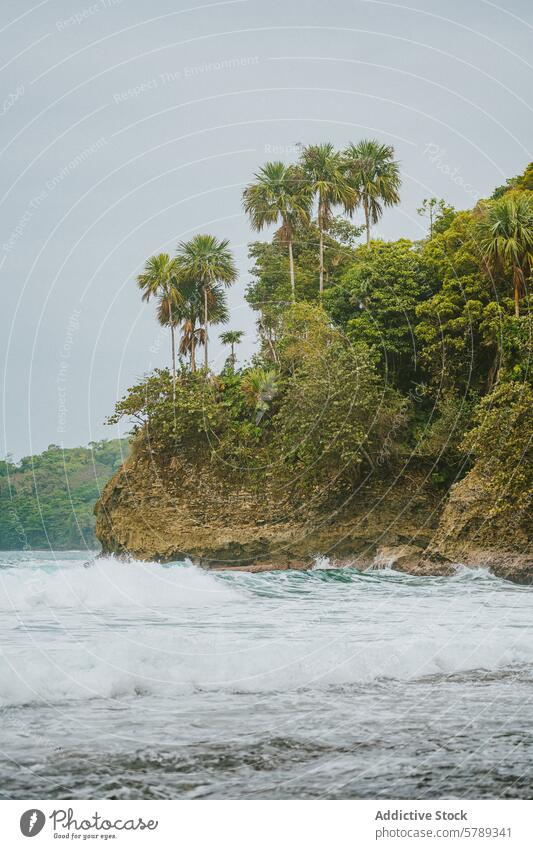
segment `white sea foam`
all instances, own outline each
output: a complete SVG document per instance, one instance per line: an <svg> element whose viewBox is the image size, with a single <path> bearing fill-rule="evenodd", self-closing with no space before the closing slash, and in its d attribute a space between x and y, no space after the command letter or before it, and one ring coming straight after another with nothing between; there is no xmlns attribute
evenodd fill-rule
<svg viewBox="0 0 533 849"><path fill-rule="evenodd" d="M36 649L31 653L4 653L0 658L0 702L1 706L33 702L59 702L72 699L111 698L152 693L178 696L195 689L253 692L283 691L334 685L364 684L380 679L414 680L430 675L448 675L478 669L492 671L529 662L532 655L530 641L519 640L503 649L495 640L482 645L450 646L435 641L394 648L385 643L368 646L344 646L339 642L328 645L255 645L247 648L244 644L221 645L209 640L168 642L162 638L158 646L153 635L137 633L134 643L117 637L83 646L71 646L60 653Z"/></svg>
<svg viewBox="0 0 533 849"><path fill-rule="evenodd" d="M86 566L81 562L57 561L50 569L39 564L34 568L27 566L0 570L0 610L22 611L38 607L54 609L59 608L101 609L123 607L153 608L157 609L173 607L215 605L238 595L236 591L213 576L189 564L169 568L150 562L125 562L109 557L96 559Z"/></svg>
<svg viewBox="0 0 533 849"><path fill-rule="evenodd" d="M381 679L408 681L480 670L497 671L521 667L533 661L532 592L495 581L486 575L461 572L456 577L425 582L396 574L344 572L279 573L252 575L209 574L188 564L165 567L153 563L121 562L110 558L97 560L87 569L78 561L35 568L30 565L0 570L0 624L5 637L0 655L0 705L156 695L180 697L195 690L251 692L284 692L341 685L366 685Z"/></svg>

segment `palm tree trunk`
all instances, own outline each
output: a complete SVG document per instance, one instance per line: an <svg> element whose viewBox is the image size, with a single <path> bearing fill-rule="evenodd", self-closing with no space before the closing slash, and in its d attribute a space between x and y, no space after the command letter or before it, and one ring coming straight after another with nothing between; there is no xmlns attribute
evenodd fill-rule
<svg viewBox="0 0 533 849"><path fill-rule="evenodd" d="M173 323L172 316L172 310L170 306L169 315L171 323L171 337L172 359L172 377L173 397L173 401L175 404L176 384L176 357L175 334L175 327Z"/></svg>
<svg viewBox="0 0 533 849"><path fill-rule="evenodd" d="M276 350L271 338L270 334L268 330L265 326L261 317L259 325L261 331L265 339L266 339L271 352L273 361L277 364L279 364L279 361Z"/></svg>
<svg viewBox="0 0 533 849"><path fill-rule="evenodd" d="M295 286L295 278L294 261L293 252L292 239L289 239L288 247L289 249L290 276L291 281L292 299L294 303L296 301Z"/></svg>
<svg viewBox="0 0 533 849"><path fill-rule="evenodd" d="M208 294L207 287L204 287L204 329L205 333L204 354L204 365L207 373L208 367Z"/></svg>
<svg viewBox="0 0 533 849"><path fill-rule="evenodd" d="M515 267L514 272L514 294L515 316L518 319L520 314L519 311L520 287L521 278L520 269L517 267Z"/></svg>
<svg viewBox="0 0 533 849"><path fill-rule="evenodd" d="M171 325L171 337L172 359L172 374L173 382L175 385L176 377L176 361L175 338L175 329L174 325Z"/></svg>
<svg viewBox="0 0 533 849"><path fill-rule="evenodd" d="M195 332L194 329L191 338L191 347L190 351L191 361L191 372L195 374L196 368L196 358L195 354L196 348L196 339Z"/></svg>
<svg viewBox="0 0 533 849"><path fill-rule="evenodd" d="M370 219L368 201L364 200L364 209L366 229L366 244L368 248L370 244Z"/></svg>
<svg viewBox="0 0 533 849"><path fill-rule="evenodd" d="M234 368L235 364L235 359L234 344L232 341L231 346L231 356L233 368Z"/></svg>
<svg viewBox="0 0 533 849"><path fill-rule="evenodd" d="M320 229L319 252L319 294L320 300L322 300L324 277L324 238L323 227L321 224Z"/></svg>

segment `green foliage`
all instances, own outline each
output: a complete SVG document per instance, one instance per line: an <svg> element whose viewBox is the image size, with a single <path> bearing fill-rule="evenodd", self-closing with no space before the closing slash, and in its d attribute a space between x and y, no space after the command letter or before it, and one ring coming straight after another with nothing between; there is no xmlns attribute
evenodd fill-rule
<svg viewBox="0 0 533 849"><path fill-rule="evenodd" d="M294 229L299 225L309 222L312 197L301 170L294 166L286 166L280 161L266 163L255 176L255 181L243 191L243 206L249 216L253 228L258 231L271 224L281 224L283 238L286 240L290 238Z"/></svg>
<svg viewBox="0 0 533 849"><path fill-rule="evenodd" d="M512 280L516 317L519 316L521 296L525 294L533 265L533 196L530 192L512 191L497 200L482 204L480 208L480 214L476 229L476 234L488 269L495 274L501 273Z"/></svg>
<svg viewBox="0 0 533 849"><path fill-rule="evenodd" d="M351 341L362 341L380 352L383 371L392 378L397 385L407 387L416 374L417 354L414 336L415 317L417 305L427 299L431 293L427 272L421 255L407 239L394 242L374 242L371 250L361 246L355 253L353 263L337 285L325 293L324 302L326 308L336 323L344 328Z"/></svg>
<svg viewBox="0 0 533 849"><path fill-rule="evenodd" d="M323 143L302 147L300 162L308 188L312 195L317 195L318 210L317 221L320 229L327 230L331 221L333 213L333 208L340 206L347 210L354 209L357 202L357 193L347 180L342 154L334 149L332 143Z"/></svg>
<svg viewBox="0 0 533 849"><path fill-rule="evenodd" d="M279 335L281 318L292 301L289 271L289 264L285 247L275 238L272 243L254 242L249 247L249 255L254 264L251 270L252 280L246 290L245 299L259 315L259 327L265 350L270 350L265 337L270 334L275 343ZM295 262L295 281L296 301L315 302L319 301L319 276L316 257L319 244L319 230L313 223L304 228L300 227L294 234L293 246ZM324 235L324 287L326 291L337 283L353 262L355 251L352 245L359 231L347 222L340 223L337 218L331 218L330 233Z"/></svg>
<svg viewBox="0 0 533 849"><path fill-rule="evenodd" d="M393 391L384 389L377 370L375 356L365 343L350 344L342 333L331 327L326 313L318 307L298 305L287 313L280 351L281 367L288 372L283 398L274 421L276 450L283 459L283 472L295 491L339 493L349 490L360 478L365 468L368 472L375 466L379 453L399 409L400 399Z"/></svg>
<svg viewBox="0 0 533 849"><path fill-rule="evenodd" d="M489 278L483 269L481 253L474 235L475 221L472 213L462 212L455 216L450 227L427 242L422 249L422 258L435 291L432 297L417 306L415 335L420 346L420 361L427 373L431 384L463 396L471 388L477 391L484 391L489 373L497 352L497 341L494 330L494 319L509 313L513 307L497 286L497 281Z"/></svg>
<svg viewBox="0 0 533 849"><path fill-rule="evenodd" d="M302 147L299 164L267 163L244 192L244 205L254 229L277 225L271 242L253 242L248 251L253 264L245 298L257 313L261 347L248 367L236 369L235 350L243 332L229 330L219 336L232 352L220 374L211 374L208 365L209 324L224 324L229 318L225 291L236 279L236 267L227 241L201 234L179 245L174 260L164 253L150 258L137 281L146 300L157 297L159 322L170 329L175 366L175 333L180 333L178 352L191 361L175 373L158 369L138 383L118 402L109 423L131 420L135 451L142 448L170 478L184 461L193 479L206 465L225 482L229 476L289 503L314 503L351 494L365 476L400 460L424 465L434 482L448 486L474 464L494 497L495 509L527 509L531 496L532 326L527 297L533 258L533 164L471 211L458 212L436 198L425 199L418 211L429 218L429 237L420 241L370 241L370 229L386 208L399 202L400 174L392 147L366 139L339 153L328 143ZM40 456L0 463L0 546L95 546L92 507L100 489L121 462L126 442L112 441L64 451L53 445ZM366 226L356 228L348 218L362 207ZM204 345L204 368L196 370L196 350ZM357 243L365 229L367 245Z"/></svg>
<svg viewBox="0 0 533 849"><path fill-rule="evenodd" d="M392 147L367 139L338 152L328 143L302 147L298 166L267 162L244 192L244 206L256 231L273 224L278 227L270 243L253 242L248 252L253 262L246 298L257 314L261 348L250 367L235 371L234 347L239 335L229 331L220 338L232 347L231 364L218 376L209 375L207 366L197 375L182 367L173 398L169 372L154 372L119 402L112 420L132 416L138 435L171 468L175 456L193 463L209 462L225 476L231 469L266 492L273 481L293 503L304 499L307 503L351 493L365 474L400 460L424 465L433 482L447 487L474 464L487 479L499 504L525 506L531 482L519 458L525 456L531 432L531 318L525 310L533 253L533 165L471 211L457 212L440 198L424 198L418 212L429 219L429 237L420 241L370 241L370 229L386 208L399 202L400 172ZM203 296L209 275L189 269ZM365 228L354 227L348 218L361 207L365 217ZM187 332L206 322L199 306ZM366 229L366 246L357 242Z"/></svg>
<svg viewBox="0 0 533 849"><path fill-rule="evenodd" d="M531 384L517 381L501 381L489 395L482 399L475 411L474 427L466 434L462 447L474 455L478 470L485 480L486 489L493 499L493 512L497 514L507 509L518 511L530 511L532 506L533 486L533 390Z"/></svg>
<svg viewBox="0 0 533 849"><path fill-rule="evenodd" d="M384 207L388 207L398 204L400 200L399 192L401 181L399 163L394 160L394 149L391 145L382 144L375 139L365 139L355 144L351 143L343 153L343 168L348 182L354 193L355 201L350 207L350 211L361 205L364 211L367 242L369 246L371 224L377 224L382 215Z"/></svg>
<svg viewBox="0 0 533 849"><path fill-rule="evenodd" d="M421 207L417 209L417 213L429 220L429 238L433 238L436 233L443 232L449 227L453 219L455 212L454 208L447 205L444 199L439 199L432 197L423 199Z"/></svg>
<svg viewBox="0 0 533 849"><path fill-rule="evenodd" d="M292 300L296 298L293 246L293 240L296 229L309 223L312 200L312 191L304 176L302 169L296 166L285 166L281 161L267 163L255 176L255 182L245 189L243 195L243 206L249 216L253 228L258 231L271 224L281 224L276 234L279 241L288 249L289 266Z"/></svg>
<svg viewBox="0 0 533 849"><path fill-rule="evenodd" d="M491 196L492 201L498 199L511 190L516 189L533 191L533 162L530 162L526 167L525 171L520 175L508 179L505 184L496 188Z"/></svg>
<svg viewBox="0 0 533 849"><path fill-rule="evenodd" d="M472 424L473 401L469 398L459 397L451 393L440 395L433 408L414 427L414 452L416 456L434 463L433 478L434 482L449 485L459 478L468 466L468 459L462 447L462 442L465 432Z"/></svg>
<svg viewBox="0 0 533 849"><path fill-rule="evenodd" d="M223 323L228 319L226 303L221 291L222 287L230 287L237 279L237 269L227 240L220 240L213 236L205 234L197 234L191 240L179 242L176 261L180 271L180 275L186 282L189 291L188 296L189 308L185 309L181 317L184 321L183 334L189 334L190 341L188 347L191 354L191 368L195 370L196 325L199 320L200 309L202 309L203 335L199 340L204 345L204 368L208 371L208 323Z"/></svg>
<svg viewBox="0 0 533 849"><path fill-rule="evenodd" d="M250 369L245 372L242 380L241 386L249 404L256 411L256 423L258 424L269 409L271 402L275 398L279 391L279 376L276 369L258 366Z"/></svg>
<svg viewBox="0 0 533 849"><path fill-rule="evenodd" d="M219 402L218 392L219 384L217 379L207 379L204 371L193 373L183 367L178 372L174 393L171 376L167 370L157 369L140 383L131 388L123 399L116 404L115 413L107 420L110 425L125 417L133 420L133 435L141 434L150 450L164 457L170 456L186 445L194 447L200 457L209 447L211 438L215 438L224 425L227 415L224 405Z"/></svg>
<svg viewBox="0 0 533 849"><path fill-rule="evenodd" d="M47 548L59 549L98 548L98 543L94 534L94 504L106 482L122 463L129 451L128 439L94 442L87 448L62 449L52 445L40 455L25 457L17 464L8 460L0 462L0 549Z"/></svg>
<svg viewBox="0 0 533 849"><path fill-rule="evenodd" d="M364 343L350 344L343 333L332 327L326 312L317 306L300 302L286 311L281 325L278 349L278 366L256 365L237 372L230 370L206 381L205 373L192 374L184 369L178 376L174 403L170 375L165 371L157 371L131 390L118 405L111 422L126 416L135 420L134 431L165 469L172 467L172 457L178 457L192 464L210 462L212 469L226 475L237 469L241 481L266 486L273 474L284 490L294 486L301 497L325 498L347 490L364 472L374 466L402 399L391 390L383 388L373 352Z"/></svg>

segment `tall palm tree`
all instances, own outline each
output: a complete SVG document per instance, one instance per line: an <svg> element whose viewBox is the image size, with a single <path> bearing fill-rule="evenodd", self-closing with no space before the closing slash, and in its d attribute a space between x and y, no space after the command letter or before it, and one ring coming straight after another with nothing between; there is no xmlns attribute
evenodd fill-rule
<svg viewBox="0 0 533 849"><path fill-rule="evenodd" d="M196 352L197 348L205 345L205 329L202 325L203 301L203 293L196 287L187 287L185 299L178 311L180 322L181 338L179 348L180 355L189 355L192 373L196 372ZM208 293L208 306L210 323L215 325L226 323L229 319L226 294L220 286L213 286Z"/></svg>
<svg viewBox="0 0 533 849"><path fill-rule="evenodd" d="M183 356L188 354L190 358L191 370L192 374L196 372L196 349L205 344L205 332L203 326L197 324L194 318L185 318L180 326L181 338L179 348L179 353Z"/></svg>
<svg viewBox="0 0 533 849"><path fill-rule="evenodd" d="M484 205L478 227L478 233L481 249L486 259L497 270L505 270L506 264L512 270L515 315L518 319L520 312L519 304L521 295L525 290L527 281L531 274L533 266L533 201L530 193L510 191L494 202Z"/></svg>
<svg viewBox="0 0 533 849"><path fill-rule="evenodd" d="M401 181L399 163L394 160L394 149L391 145L382 144L374 139L365 139L356 144L350 144L343 154L344 170L347 180L357 196L356 204L351 208L351 213L359 203L363 206L365 218L367 247L370 243L370 232L371 224L376 224L383 213L383 207L392 206L400 202L399 192Z"/></svg>
<svg viewBox="0 0 533 849"><path fill-rule="evenodd" d="M244 331L234 330L230 330L222 333L219 338L223 345L230 345L231 349L231 359L232 365L234 368L236 359L235 354L235 345L240 343L244 335Z"/></svg>
<svg viewBox="0 0 533 849"><path fill-rule="evenodd" d="M237 270L231 253L228 247L228 240L218 240L215 236L198 234L189 241L182 241L178 246L178 261L180 269L187 280L194 283L203 296L203 322L205 338L204 343L204 365L207 373L208 367L208 334L209 312L209 294L218 283L228 287L236 280Z"/></svg>
<svg viewBox="0 0 533 849"><path fill-rule="evenodd" d="M331 142L303 147L301 155L301 162L307 185L313 196L317 197L318 205L317 218L319 230L319 291L321 299L324 286L324 233L328 230L333 214L333 207L340 205L347 211L354 207L357 198L354 191L345 178L343 171L341 155L335 151Z"/></svg>
<svg viewBox="0 0 533 849"><path fill-rule="evenodd" d="M158 316L161 324L169 326L171 331L172 359L172 370L173 384L175 388L176 374L176 360L175 329L177 325L177 310L183 299L181 288L178 262L165 253L150 257L146 262L144 270L137 278L138 287L143 291L142 300L148 302L153 295L159 299Z"/></svg>
<svg viewBox="0 0 533 849"><path fill-rule="evenodd" d="M312 196L301 170L295 166L287 166L280 161L267 162L255 176L255 181L244 190L243 197L244 209L249 216L253 228L259 231L265 226L282 222L277 234L288 249L292 298L295 302L295 276L293 250L293 242L294 232L298 225L309 222Z"/></svg>

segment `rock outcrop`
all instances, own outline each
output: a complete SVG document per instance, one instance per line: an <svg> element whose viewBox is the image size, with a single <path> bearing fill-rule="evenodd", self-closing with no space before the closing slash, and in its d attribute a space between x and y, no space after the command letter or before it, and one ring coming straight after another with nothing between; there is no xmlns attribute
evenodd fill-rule
<svg viewBox="0 0 533 849"><path fill-rule="evenodd" d="M286 497L277 499L265 491L253 491L237 476L215 474L208 464L193 466L175 460L170 468L160 469L151 456L136 449L106 486L96 507L96 530L103 552L165 562L187 558L207 568L257 570L311 567L318 557L328 557L334 565L354 564L363 569L388 566L417 575L452 575L456 563L489 567L496 575L522 583L533 583L533 558L528 540L528 515L512 521L506 516L490 519L491 508L475 470L452 488L449 495L428 483L428 476L421 470L404 472L400 478L389 479L374 474L343 502L317 506Z"/></svg>
<svg viewBox="0 0 533 849"><path fill-rule="evenodd" d="M410 546L422 551L432 539L440 506L440 495L425 482L425 475L411 473L395 483L374 477L344 502L315 508L287 500L276 505L266 493L249 491L239 480L222 479L208 470L175 463L175 468L162 470L144 454L135 451L108 483L96 507L96 531L104 553L129 554L138 559L167 561L188 557L200 565L233 568L258 565L280 568L312 565L316 556L326 556L336 561L352 560L365 566L371 564L380 549Z"/></svg>
<svg viewBox="0 0 533 849"><path fill-rule="evenodd" d="M531 513L527 511L509 510L500 511L488 491L487 482L474 467L464 478L453 486L447 499L433 540L426 555L428 559L442 557L471 566L486 566L499 577L519 583L533 584L533 562Z"/></svg>

